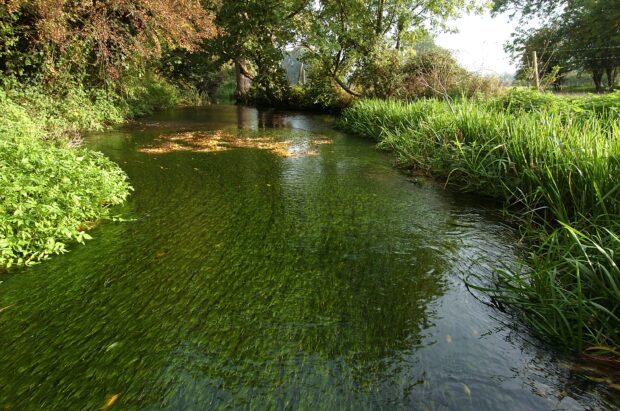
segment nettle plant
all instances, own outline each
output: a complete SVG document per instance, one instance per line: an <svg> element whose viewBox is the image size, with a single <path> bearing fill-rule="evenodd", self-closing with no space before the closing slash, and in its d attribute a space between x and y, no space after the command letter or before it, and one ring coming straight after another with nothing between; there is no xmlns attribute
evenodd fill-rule
<svg viewBox="0 0 620 411"><path fill-rule="evenodd" d="M120 167L99 153L85 149L71 149L62 131L78 129L93 124L101 126L100 119L91 116L84 122L67 115L72 109L72 99L65 99L61 104L49 109L26 103L40 94L29 92L22 93L0 90L0 112L5 113L0 119L0 266L27 265L66 251L68 243L81 242L91 237L84 231L98 220L109 217L109 206L123 202L130 191L127 177ZM87 99L81 99L83 109L79 112L83 114L94 105Z"/></svg>
<svg viewBox="0 0 620 411"><path fill-rule="evenodd" d="M34 138L11 136L4 135L0 139L0 266L27 265L47 258L51 255L65 252L69 243L77 241L81 243L91 237L84 231L102 218L109 217L109 206L121 203L126 199L130 189L125 173L115 164L100 153L84 149L70 149L60 145L47 143Z"/></svg>

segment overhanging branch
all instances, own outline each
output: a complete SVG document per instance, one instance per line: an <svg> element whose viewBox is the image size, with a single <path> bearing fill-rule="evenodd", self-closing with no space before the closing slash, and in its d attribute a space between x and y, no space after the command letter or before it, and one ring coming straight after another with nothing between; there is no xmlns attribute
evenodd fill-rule
<svg viewBox="0 0 620 411"><path fill-rule="evenodd" d="M344 91L353 96L358 97L362 97L362 95L350 89L342 80L338 78L338 76L334 73L332 76L333 78L336 82Z"/></svg>

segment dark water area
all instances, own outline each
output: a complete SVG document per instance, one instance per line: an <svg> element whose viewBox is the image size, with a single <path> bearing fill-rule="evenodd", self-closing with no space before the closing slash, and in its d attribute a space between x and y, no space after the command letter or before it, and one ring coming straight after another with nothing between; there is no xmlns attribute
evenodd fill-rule
<svg viewBox="0 0 620 411"><path fill-rule="evenodd" d="M614 409L619 403L613 393L573 371L570 362L514 326L514 320L470 294L463 280L472 274L490 279L493 265L516 263L518 237L485 202L451 194L432 184L415 184L393 167L391 157L366 141L334 131L332 117L227 106L181 109L114 131L89 135L85 144L106 154L127 172L135 189L126 205L113 210L123 221L105 221L92 231L94 239L42 264L0 276L0 409L23 410L123 409L128 410L289 409L549 410L554 409ZM319 137L334 142L317 146L315 155L284 157L267 150L240 147L220 152L143 153L138 150L166 133L218 130L293 139L299 147Z"/></svg>

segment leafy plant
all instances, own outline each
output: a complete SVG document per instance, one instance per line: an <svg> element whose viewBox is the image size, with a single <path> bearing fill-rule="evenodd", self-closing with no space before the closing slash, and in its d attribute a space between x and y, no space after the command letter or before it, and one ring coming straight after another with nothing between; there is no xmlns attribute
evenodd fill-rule
<svg viewBox="0 0 620 411"><path fill-rule="evenodd" d="M23 136L7 137L3 135L0 139L0 232L0 265L29 264L66 251L70 242L83 242L91 237L86 233L87 229L99 220L109 216L108 207L123 202L128 194L129 186L124 172L115 164L99 153L85 149L73 149Z"/></svg>
<svg viewBox="0 0 620 411"><path fill-rule="evenodd" d="M0 266L31 264L66 251L69 243L85 241L91 237L85 231L99 220L109 217L109 206L123 202L130 190L125 173L114 163L101 154L90 150L70 148L70 143L82 128L96 129L123 120L123 113L114 97L100 91L86 92L78 87L68 90L63 99L44 93L39 87L10 87L5 84L4 90L0 90L0 109L4 114L0 119Z"/></svg>

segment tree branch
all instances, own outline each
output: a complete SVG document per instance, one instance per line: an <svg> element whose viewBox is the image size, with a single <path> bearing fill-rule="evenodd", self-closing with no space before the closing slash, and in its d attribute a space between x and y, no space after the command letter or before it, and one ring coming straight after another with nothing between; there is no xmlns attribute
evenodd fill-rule
<svg viewBox="0 0 620 411"><path fill-rule="evenodd" d="M240 73L245 77L252 81L254 81L254 75L253 77L250 73L240 61L237 61L238 66L239 64Z"/></svg>
<svg viewBox="0 0 620 411"><path fill-rule="evenodd" d="M332 77L341 88L346 92L351 95L355 97L362 97L362 95L352 90L340 79L338 77L334 72L332 76Z"/></svg>

